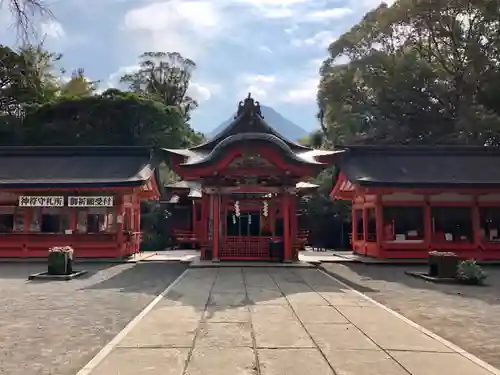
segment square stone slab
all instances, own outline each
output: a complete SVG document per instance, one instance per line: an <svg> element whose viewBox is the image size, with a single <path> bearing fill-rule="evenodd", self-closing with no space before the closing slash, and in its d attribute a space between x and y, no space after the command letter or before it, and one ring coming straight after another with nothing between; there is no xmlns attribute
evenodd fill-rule
<svg viewBox="0 0 500 375"><path fill-rule="evenodd" d="M404 367L413 375L488 375L492 375L490 372L457 353L443 353L421 352L399 352L391 351L390 354Z"/></svg>
<svg viewBox="0 0 500 375"><path fill-rule="evenodd" d="M322 297L328 301L328 303L336 307L341 306L352 306L357 307L362 306L367 303L367 300L356 294L351 292L339 291L319 291Z"/></svg>
<svg viewBox="0 0 500 375"><path fill-rule="evenodd" d="M269 274L257 273L245 273L245 283L247 287L263 287L269 289L278 289L277 285Z"/></svg>
<svg viewBox="0 0 500 375"><path fill-rule="evenodd" d="M305 324L307 330L314 340L322 350L341 349L372 350L380 350L374 343L352 324Z"/></svg>
<svg viewBox="0 0 500 375"><path fill-rule="evenodd" d="M248 307L236 307L214 306L210 306L205 310L204 320L209 323L230 322L250 322L250 312Z"/></svg>
<svg viewBox="0 0 500 375"><path fill-rule="evenodd" d="M116 348L90 373L93 375L154 375L160 374L165 375L181 375L188 355L189 349L132 349Z"/></svg>
<svg viewBox="0 0 500 375"><path fill-rule="evenodd" d="M286 297L292 306L300 305L315 306L329 306L329 304L322 296L317 293L313 291L307 291L309 292L295 293L287 293Z"/></svg>
<svg viewBox="0 0 500 375"><path fill-rule="evenodd" d="M394 360L382 351L370 350L343 350L334 349L330 350L323 350L325 356L332 367L334 368L337 375L408 375L408 373Z"/></svg>
<svg viewBox="0 0 500 375"><path fill-rule="evenodd" d="M200 323L201 315L199 320L191 319L180 319L178 320L172 319L164 312L168 309L160 309L152 311L132 329L119 344L120 347L191 347L197 330Z"/></svg>
<svg viewBox="0 0 500 375"><path fill-rule="evenodd" d="M302 282L288 283L290 282L281 282L283 283L278 282L278 286L281 292L282 291L285 295L289 295L303 293L307 293L312 292L312 289Z"/></svg>
<svg viewBox="0 0 500 375"><path fill-rule="evenodd" d="M236 281L226 280L223 282L219 282L219 281L214 284L212 291L212 293L245 293L245 288L246 290L245 284L241 281Z"/></svg>
<svg viewBox="0 0 500 375"><path fill-rule="evenodd" d="M194 306L203 307L207 304L210 293L210 289L196 287L192 287L188 287L176 288L170 290L168 294L159 302L165 305L171 305L178 306L189 305Z"/></svg>
<svg viewBox="0 0 500 375"><path fill-rule="evenodd" d="M257 375L255 356L252 348L214 348L203 347L195 349L187 368L186 375Z"/></svg>
<svg viewBox="0 0 500 375"><path fill-rule="evenodd" d="M370 325L381 322L382 320L387 321L392 321L395 319L400 320L394 315L390 312L385 310L374 304L370 306L339 306L338 309L346 318L354 324L359 325Z"/></svg>
<svg viewBox="0 0 500 375"><path fill-rule="evenodd" d="M330 367L318 350L314 349L259 349L258 351L261 375L302 375L306 374L317 375L335 375Z"/></svg>
<svg viewBox="0 0 500 375"><path fill-rule="evenodd" d="M267 322L264 320L253 320L253 327L256 340L256 344L258 348L311 348L315 346L309 336L302 326L298 321L288 320L284 320L281 322Z"/></svg>
<svg viewBox="0 0 500 375"><path fill-rule="evenodd" d="M250 307L253 322L263 321L262 322L276 323L280 323L284 321L298 321L292 309L287 305L268 305L266 306L254 306Z"/></svg>
<svg viewBox="0 0 500 375"><path fill-rule="evenodd" d="M268 289L253 287L247 289L247 294L249 299L256 305L288 305L288 302L284 295L277 289Z"/></svg>
<svg viewBox="0 0 500 375"><path fill-rule="evenodd" d="M300 321L304 323L311 323L346 324L350 322L342 316L334 307L330 306L312 306L299 304L299 305L294 306L294 310Z"/></svg>
<svg viewBox="0 0 500 375"><path fill-rule="evenodd" d="M452 352L452 350L389 312L377 306L373 307L353 307L339 306L338 308L346 317L349 320L380 346L384 349L389 350L431 351L438 352Z"/></svg>
<svg viewBox="0 0 500 375"><path fill-rule="evenodd" d="M252 340L250 323L202 323L199 333L196 340L196 347L206 346L209 347L228 347L232 348L239 347L252 347Z"/></svg>
<svg viewBox="0 0 500 375"><path fill-rule="evenodd" d="M210 294L209 305L222 306L244 306L248 305L248 298L245 292L225 293L214 293Z"/></svg>

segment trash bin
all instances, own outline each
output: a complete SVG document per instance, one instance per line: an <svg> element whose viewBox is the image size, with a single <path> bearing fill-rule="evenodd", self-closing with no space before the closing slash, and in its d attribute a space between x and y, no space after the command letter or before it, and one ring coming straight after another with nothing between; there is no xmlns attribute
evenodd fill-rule
<svg viewBox="0 0 500 375"><path fill-rule="evenodd" d="M205 255L204 260L212 260L212 249L211 247L207 247L205 250Z"/></svg>
<svg viewBox="0 0 500 375"><path fill-rule="evenodd" d="M269 244L269 257L272 261L279 262L283 262L284 258L284 244L283 240L271 240Z"/></svg>

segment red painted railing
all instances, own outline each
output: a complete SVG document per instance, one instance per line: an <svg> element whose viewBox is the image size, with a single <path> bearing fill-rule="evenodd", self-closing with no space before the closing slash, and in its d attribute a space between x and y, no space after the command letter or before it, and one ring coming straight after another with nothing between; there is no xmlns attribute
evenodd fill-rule
<svg viewBox="0 0 500 375"><path fill-rule="evenodd" d="M222 260L269 260L269 245L271 240L278 240L282 237L258 236L222 236L220 244L219 258Z"/></svg>

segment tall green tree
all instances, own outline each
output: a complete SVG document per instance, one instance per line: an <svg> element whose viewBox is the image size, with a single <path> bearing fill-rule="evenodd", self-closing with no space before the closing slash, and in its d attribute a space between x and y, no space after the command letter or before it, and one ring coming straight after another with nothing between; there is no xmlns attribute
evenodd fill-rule
<svg viewBox="0 0 500 375"><path fill-rule="evenodd" d="M177 106L181 111L186 121L189 121L191 112L198 107L198 103L188 95L188 91L193 72L196 66L192 60L185 58L180 54L175 52L171 53L157 52L147 52L140 56L140 65L137 71L123 76L120 81L128 86L131 91L161 102L168 106Z"/></svg>
<svg viewBox="0 0 500 375"><path fill-rule="evenodd" d="M498 144L500 129L500 113L497 93L500 74L497 58L500 46L498 30L500 23L500 11L498 1L473 0L400 0L390 7L383 5L366 14L362 21L334 42L329 47L330 56L324 63L321 74L321 87L318 94L318 101L326 135L335 143L377 142L396 143L447 143ZM346 58L350 61L345 64L337 64L340 58Z"/></svg>
<svg viewBox="0 0 500 375"><path fill-rule="evenodd" d="M30 105L41 104L47 102L53 99L57 94L58 89L57 78L54 72L54 65L60 60L61 56L57 54L45 51L42 46L36 46L28 45L16 51L6 46L0 45L0 113L7 114L16 114L21 115Z"/></svg>

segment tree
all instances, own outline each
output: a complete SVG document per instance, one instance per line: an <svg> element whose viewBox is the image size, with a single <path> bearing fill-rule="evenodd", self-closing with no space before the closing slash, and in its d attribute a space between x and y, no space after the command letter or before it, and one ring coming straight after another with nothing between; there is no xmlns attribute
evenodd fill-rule
<svg viewBox="0 0 500 375"><path fill-rule="evenodd" d="M111 88L100 95L69 98L62 98L41 106L27 115L23 125L23 144L28 145L125 145L136 146L140 145L164 147L184 147L192 135L192 130L184 123L182 115L176 107L168 106L150 99L144 98L132 93L123 92Z"/></svg>
<svg viewBox="0 0 500 375"><path fill-rule="evenodd" d="M44 0L0 0L0 10L4 6L9 10L14 20L14 26L16 27L18 34L24 42L28 42L35 33L34 21L38 16L47 17L52 17L52 14L49 9Z"/></svg>
<svg viewBox="0 0 500 375"><path fill-rule="evenodd" d="M41 46L34 46L28 45L22 48L17 52L8 47L0 45L0 113L21 115L25 110L27 106L46 102L54 98L58 89L56 77L53 73L54 65L62 56L45 51Z"/></svg>
<svg viewBox="0 0 500 375"><path fill-rule="evenodd" d="M124 75L121 79L120 82L128 85L131 91L161 102L168 106L175 106L179 107L186 121L189 121L191 111L197 108L197 102L187 94L192 76L192 74L196 66L192 60L185 58L178 53L151 52L147 52L140 56L140 66L136 72Z"/></svg>
<svg viewBox="0 0 500 375"><path fill-rule="evenodd" d="M500 75L497 61L500 45L500 37L497 31L500 24L498 1L466 0L399 0L391 7L383 5L366 14L362 21L329 46L330 57L323 64L320 89L318 93L319 116L324 122L324 132L333 143L377 142L396 143L452 143L491 144L498 143L500 126L500 114L498 102L493 99L497 93ZM348 57L349 62L345 64L336 63L341 56Z"/></svg>
<svg viewBox="0 0 500 375"><path fill-rule="evenodd" d="M98 82L88 80L84 74L84 70L80 68L72 72L70 80L61 84L59 94L64 97L82 97L89 96L93 95L96 91Z"/></svg>

